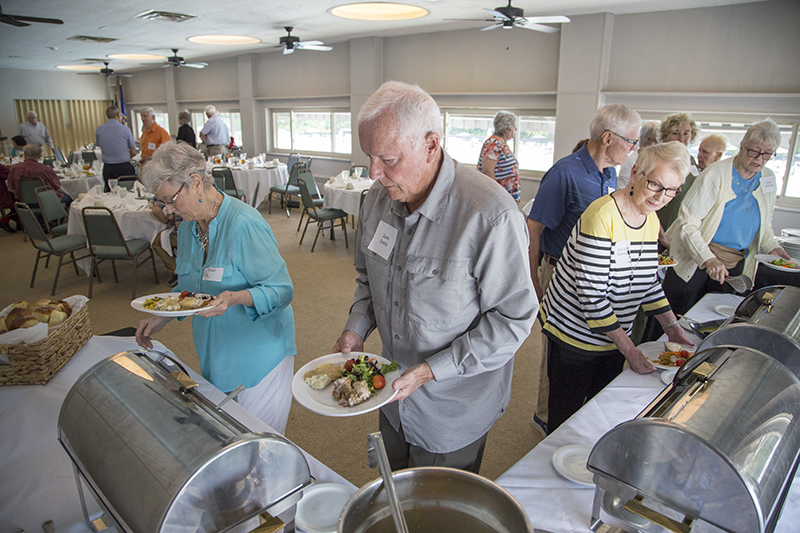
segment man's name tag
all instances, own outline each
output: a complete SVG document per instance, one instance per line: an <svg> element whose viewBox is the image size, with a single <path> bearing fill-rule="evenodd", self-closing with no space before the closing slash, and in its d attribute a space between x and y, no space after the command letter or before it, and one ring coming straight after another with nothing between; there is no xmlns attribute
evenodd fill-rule
<svg viewBox="0 0 800 533"><path fill-rule="evenodd" d="M383 221L380 221L376 233L367 248L378 255L385 260L388 260L397 238L398 230L392 226Z"/></svg>
<svg viewBox="0 0 800 533"><path fill-rule="evenodd" d="M148 144L148 149L151 150L155 150L156 148L156 147L155 143L151 142L149 143Z"/></svg>
<svg viewBox="0 0 800 533"><path fill-rule="evenodd" d="M223 274L224 269L220 267L209 267L204 270L202 281L222 282Z"/></svg>
<svg viewBox="0 0 800 533"><path fill-rule="evenodd" d="M762 176L761 179L760 184L764 193L776 192L777 190L776 178L772 174L767 176Z"/></svg>

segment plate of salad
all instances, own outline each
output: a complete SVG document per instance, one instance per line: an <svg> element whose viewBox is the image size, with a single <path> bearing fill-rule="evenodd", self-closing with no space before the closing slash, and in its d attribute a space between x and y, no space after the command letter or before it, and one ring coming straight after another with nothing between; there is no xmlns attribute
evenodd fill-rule
<svg viewBox="0 0 800 533"><path fill-rule="evenodd" d="M363 352L351 352L347 354L338 353L326 355L315 359L304 365L295 374L291 383L291 389L294 399L305 408L320 415L335 417L355 416L373 411L390 402L398 394L392 387L393 382L400 377L399 365L380 356Z"/></svg>
<svg viewBox="0 0 800 533"><path fill-rule="evenodd" d="M794 259L786 260L777 255L771 254L758 254L755 256L756 260L768 267L785 272L800 272L800 260Z"/></svg>

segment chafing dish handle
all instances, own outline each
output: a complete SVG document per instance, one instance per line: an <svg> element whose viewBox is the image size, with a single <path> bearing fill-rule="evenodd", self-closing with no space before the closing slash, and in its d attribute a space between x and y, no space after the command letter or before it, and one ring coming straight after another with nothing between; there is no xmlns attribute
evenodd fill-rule
<svg viewBox="0 0 800 533"><path fill-rule="evenodd" d="M683 522L678 522L644 505L643 502L644 497L638 494L624 505L624 509L630 512L649 520L653 523L675 533L690 533L692 528L693 518L685 516Z"/></svg>

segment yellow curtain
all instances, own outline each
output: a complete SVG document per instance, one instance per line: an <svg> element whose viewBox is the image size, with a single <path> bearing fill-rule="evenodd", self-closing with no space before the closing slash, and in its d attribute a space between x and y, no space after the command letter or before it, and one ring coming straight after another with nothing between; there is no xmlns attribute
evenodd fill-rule
<svg viewBox="0 0 800 533"><path fill-rule="evenodd" d="M106 108L112 104L112 100L15 100L15 107L17 118L20 123L26 120L27 111L32 110L36 112L39 120L46 126L56 147L61 148L65 155L95 141L95 135L96 127L107 121L105 113Z"/></svg>

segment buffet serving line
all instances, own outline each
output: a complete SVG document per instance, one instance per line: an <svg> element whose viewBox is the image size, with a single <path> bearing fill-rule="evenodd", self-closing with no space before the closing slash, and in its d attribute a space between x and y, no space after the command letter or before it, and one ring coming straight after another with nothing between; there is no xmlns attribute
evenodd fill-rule
<svg viewBox="0 0 800 533"><path fill-rule="evenodd" d="M96 364L120 352L139 349L134 338L93 336L46 385L16 386L0 387L0 465L0 523L10 531L17 527L29 532L39 531L45 521L52 520L56 532L90 533L92 530L84 517L71 460L59 442L59 414L67 394L81 376ZM274 430L233 401L229 401L220 408L253 432L274 433ZM351 487L349 482L309 455L302 451L316 483L332 482ZM226 396L193 371L188 370L190 377L199 384L198 391L216 405ZM91 519L95 520L102 512L84 483L85 501ZM133 496L136 483L123 482ZM132 449L147 449L147 443L138 442ZM85 440L90 443L99 436L89 435ZM78 444L73 433L71 445L77 448ZM172 354L162 346L157 345L155 349Z"/></svg>
<svg viewBox="0 0 800 533"><path fill-rule="evenodd" d="M661 394L669 380L661 374L670 371L659 370L650 374L640 375L627 368L621 374L560 427L496 480L497 484L510 492L525 509L534 527L559 533L576 532L591 533L595 488L592 473L585 468L586 457L598 441L619 424L633 419ZM681 320L685 325L690 320L696 323L718 322L733 311L742 301L742 297L729 294L706 294ZM774 531L784 533L796 531L800 520L800 476L794 476L795 482L783 504L782 514ZM626 450L621 448L616 458L621 468L634 463L632 449L662 446L663 457L668 457L669 443L664 440L654 443L644 439ZM614 531L611 527L625 527L624 531L636 531L603 512L601 524L596 524L596 532ZM707 523L696 520L694 526L684 531L721 531L718 529L706 529ZM643 520L640 531L670 531ZM652 472L635 472L641 481L656 476L654 463ZM660 480L664 486L681 483L680 474L674 473L677 480L666 478ZM735 504L728 502L730 515L737 512ZM690 339L698 345L701 338L690 333ZM771 342L766 342L763 349L776 348ZM689 492L692 487L685 486L677 492ZM736 331L737 325L728 327L730 331ZM725 397L732 405L736 400ZM716 475L721 478L724 472L718 471ZM796 455L798 450L789 450ZM696 465L700 471L703 465ZM703 345L704 353L708 345ZM709 486L706 491L713 492ZM792 305L797 308L796 300Z"/></svg>

